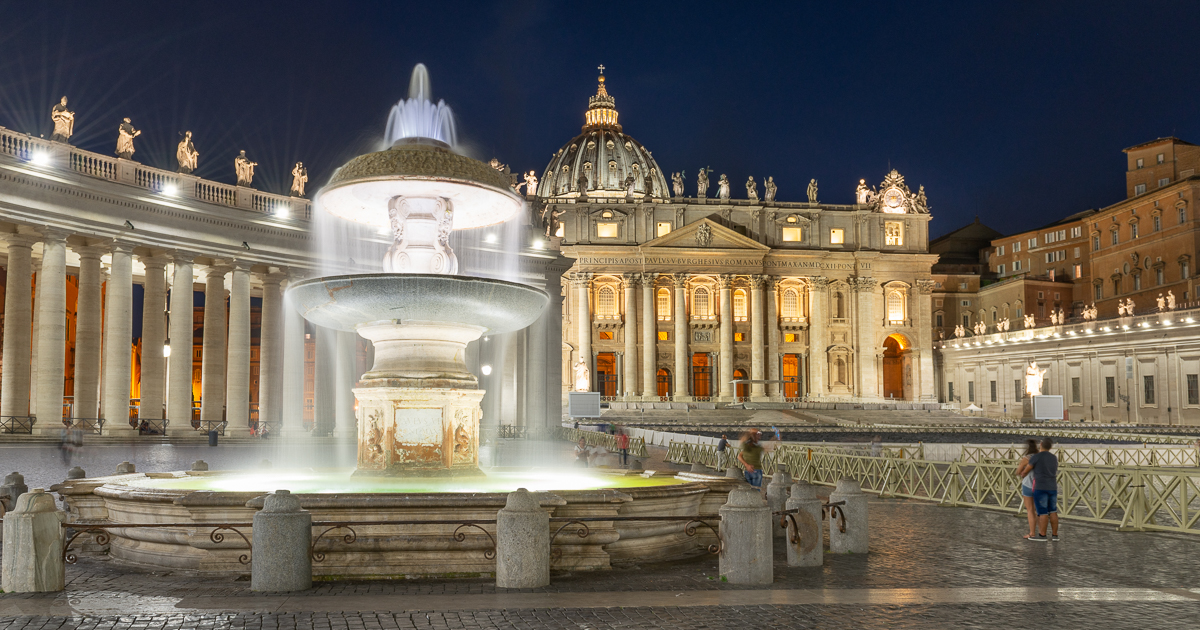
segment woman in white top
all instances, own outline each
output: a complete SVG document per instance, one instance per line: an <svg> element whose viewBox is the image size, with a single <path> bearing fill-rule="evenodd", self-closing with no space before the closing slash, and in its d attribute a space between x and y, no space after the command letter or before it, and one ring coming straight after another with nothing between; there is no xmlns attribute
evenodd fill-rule
<svg viewBox="0 0 1200 630"><path fill-rule="evenodd" d="M1017 476L1021 478L1021 494L1027 514L1029 531L1023 538L1029 538L1036 535L1036 526L1037 518L1033 499L1034 481L1032 473L1032 466L1028 463L1029 456L1038 453L1037 441L1032 439L1026 439L1026 453L1019 459L1016 471Z"/></svg>

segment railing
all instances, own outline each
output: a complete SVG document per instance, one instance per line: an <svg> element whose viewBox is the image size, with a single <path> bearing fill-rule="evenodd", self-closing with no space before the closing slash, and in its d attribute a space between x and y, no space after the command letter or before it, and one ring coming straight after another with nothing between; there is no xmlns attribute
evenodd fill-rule
<svg viewBox="0 0 1200 630"><path fill-rule="evenodd" d="M33 425L36 421L35 417L31 416L0 416L0 433L5 434L32 434Z"/></svg>
<svg viewBox="0 0 1200 630"><path fill-rule="evenodd" d="M89 434L102 435L104 420L99 418L68 418L71 422L71 426Z"/></svg>
<svg viewBox="0 0 1200 630"><path fill-rule="evenodd" d="M48 146L48 143L44 141L35 141L32 137L25 134L20 134L0 127L0 153L11 155L28 161L31 157L35 143Z"/></svg>
<svg viewBox="0 0 1200 630"><path fill-rule="evenodd" d="M169 419L144 419L139 421L138 428L139 435L166 435L169 423Z"/></svg>
<svg viewBox="0 0 1200 630"><path fill-rule="evenodd" d="M225 436L225 433L227 422L223 420L193 420L193 427L206 434L211 431L216 431L219 436Z"/></svg>
<svg viewBox="0 0 1200 630"><path fill-rule="evenodd" d="M79 173L90 176L115 181L117 177L117 169L115 159L104 157L93 153L76 150L71 150L70 155L70 168Z"/></svg>
<svg viewBox="0 0 1200 630"><path fill-rule="evenodd" d="M499 437L503 439L522 439L526 438L528 431L528 427L516 425L500 425L499 430Z"/></svg>
<svg viewBox="0 0 1200 630"><path fill-rule="evenodd" d="M179 180L177 175L169 172L142 166L138 166L135 171L135 179L136 185L150 190L154 192L162 192L171 186L175 191L179 192Z"/></svg>
<svg viewBox="0 0 1200 630"><path fill-rule="evenodd" d="M197 180L195 187L195 195L196 199L207 202L228 206L236 206L236 186L232 186L215 182L204 180Z"/></svg>
<svg viewBox="0 0 1200 630"><path fill-rule="evenodd" d="M1157 445L1134 448L1096 447L1077 447L1066 445L1060 445L1054 450L1061 464L1095 465L1110 466L1123 465L1132 466L1200 468L1200 449L1186 446ZM958 461L962 463L1015 463L1023 454L1023 446L964 446Z"/></svg>
<svg viewBox="0 0 1200 630"><path fill-rule="evenodd" d="M576 443L583 437L587 446L603 448L614 452L619 450L616 445L616 436L610 434L563 427L549 427L549 437ZM628 451L631 456L638 457L648 457L648 452L643 438L630 437Z"/></svg>
<svg viewBox="0 0 1200 630"><path fill-rule="evenodd" d="M778 462L790 462L810 458L813 453L828 453L863 456L871 455L872 446L866 445L798 444L783 444L769 450L763 450L763 470L770 472L774 471ZM669 445L665 460L671 462L688 464L699 463L714 469L718 468L718 455L715 444L701 444L672 441ZM923 459L923 444L908 444L906 445L880 445L880 458L917 459ZM738 459L741 448L732 444L727 444L728 464L741 469L745 468Z"/></svg>

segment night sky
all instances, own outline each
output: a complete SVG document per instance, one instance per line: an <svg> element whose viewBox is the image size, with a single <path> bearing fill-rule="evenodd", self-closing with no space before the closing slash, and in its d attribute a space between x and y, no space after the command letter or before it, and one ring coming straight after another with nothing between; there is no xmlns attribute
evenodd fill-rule
<svg viewBox="0 0 1200 630"><path fill-rule="evenodd" d="M485 160L495 156L515 169L543 171L552 153L578 133L602 63L625 130L648 147L666 173L685 169L689 197L701 166L729 175L737 197L747 176L775 176L781 200L802 200L808 179L818 178L824 202L849 203L860 176L877 185L891 166L928 191L936 236L979 217L1003 233L1028 229L1077 211L1112 204L1124 198L1124 147L1170 134L1200 143L1200 86L1196 70L1200 2L791 3L756 7L749 3L403 2L146 2L0 2L0 126L50 136L49 108L65 93L77 115L74 145L112 155L119 120L128 115L144 134L136 140L138 162L175 169L174 150L182 131L193 130L201 177L234 183L232 160L240 148L259 164L255 187L286 193L295 160L310 166L310 188L317 188L341 162L378 146L391 104L405 96L411 67L421 61L430 68L434 93L453 107L466 153Z"/></svg>

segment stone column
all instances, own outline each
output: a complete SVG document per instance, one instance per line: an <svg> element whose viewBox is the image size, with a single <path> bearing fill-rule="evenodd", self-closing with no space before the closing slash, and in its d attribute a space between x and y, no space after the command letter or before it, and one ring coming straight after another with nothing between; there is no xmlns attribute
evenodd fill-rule
<svg viewBox="0 0 1200 630"><path fill-rule="evenodd" d="M226 341L226 314L224 278L229 269L216 263L208 268L206 276L205 301L203 316L202 366L201 387L201 421L205 423L220 423L224 415ZM210 427L203 426L204 431Z"/></svg>
<svg viewBox="0 0 1200 630"><path fill-rule="evenodd" d="M657 326L655 284L657 273L644 273L642 277L642 320L641 324L642 340L642 385L641 394L644 399L656 399L657 391L657 371L656 367L657 349Z"/></svg>
<svg viewBox="0 0 1200 630"><path fill-rule="evenodd" d="M733 378L733 365L735 356L733 348L733 316L731 299L732 291L731 284L734 277L730 274L722 274L718 277L720 301L720 326L719 330L720 338L720 357L718 373L720 382L719 391L720 401L732 401L736 393L736 389L731 382Z"/></svg>
<svg viewBox="0 0 1200 630"><path fill-rule="evenodd" d="M636 273L623 274L624 284L624 346L623 387L624 395L627 400L637 395L638 363L638 341L637 337L638 325L638 314L636 305L637 289L641 282L641 275ZM646 351L653 352L653 348L649 347Z"/></svg>
<svg viewBox="0 0 1200 630"><path fill-rule="evenodd" d="M313 434L319 436L332 436L337 426L336 410L337 354L336 330L318 326L315 331L314 400L314 425Z"/></svg>
<svg viewBox="0 0 1200 630"><path fill-rule="evenodd" d="M751 335L751 379L757 381L765 379L764 348L763 289L768 277L761 275L754 275L752 279L750 299ZM762 401L766 399L764 383L753 383L750 390L751 398L755 401Z"/></svg>
<svg viewBox="0 0 1200 630"><path fill-rule="evenodd" d="M239 261L233 264L229 304L227 366L225 399L226 403L227 435L238 436L249 436L250 370L251 345L250 280L250 264Z"/></svg>
<svg viewBox="0 0 1200 630"><path fill-rule="evenodd" d="M856 395L863 398L875 399L880 397L876 353L882 346L882 340L874 339L880 326L876 317L875 294L877 283L873 278L860 277L853 280L853 288L856 295L855 331L858 379Z"/></svg>
<svg viewBox="0 0 1200 630"><path fill-rule="evenodd" d="M122 243L115 243L112 248L109 280L105 295L103 390L101 404L105 421L103 431L107 435L136 435L136 428L129 425L129 414L132 342L132 246Z"/></svg>
<svg viewBox="0 0 1200 630"><path fill-rule="evenodd" d="M259 421L277 428L281 417L280 408L283 364L281 360L280 331L282 322L281 303L281 282L284 276L277 273L268 273L262 277L262 297L259 363Z"/></svg>
<svg viewBox="0 0 1200 630"><path fill-rule="evenodd" d="M282 384L280 402L281 421L278 429L281 435L296 434L303 432L305 361L305 324L303 318L291 302L285 295L282 305L283 325L281 349L282 353ZM298 281L302 276L291 275L288 282Z"/></svg>
<svg viewBox="0 0 1200 630"><path fill-rule="evenodd" d="M719 571L723 579L734 584L764 585L773 583L772 519L769 508L759 491L747 485L740 485L729 493L727 503L718 510L721 517L721 536L724 544L719 557Z"/></svg>
<svg viewBox="0 0 1200 630"><path fill-rule="evenodd" d="M766 310L767 340L768 344L766 367L767 380L777 381L781 378L780 371L780 345L781 341L779 323L777 286L778 288L778 278L774 276L763 276L766 280L767 293L765 306ZM775 382L768 384L767 391L769 397L781 398L783 391L780 383Z"/></svg>
<svg viewBox="0 0 1200 630"><path fill-rule="evenodd" d="M584 361L587 366L591 383L595 383L594 365L591 347L591 335L592 325L589 300L590 296L590 285L592 274L588 273L575 273L573 279L576 290L576 335L579 360ZM574 390L574 383L570 389Z"/></svg>
<svg viewBox="0 0 1200 630"><path fill-rule="evenodd" d="M914 353L913 364L913 370L916 374L913 381L919 383L918 396L913 398L923 402L933 402L937 400L936 386L934 380L932 326L933 322L932 313L931 294L935 285L932 279L917 279L916 286L919 317L913 321L913 326L918 330L918 350Z"/></svg>
<svg viewBox="0 0 1200 630"><path fill-rule="evenodd" d="M193 326L194 304L193 287L194 281L192 255L176 251L173 257L170 303L170 327L169 334L171 355L168 362L168 393L167 416L170 422L168 429L173 435L192 431L193 390L192 385Z"/></svg>
<svg viewBox="0 0 1200 630"><path fill-rule="evenodd" d="M526 343L524 384L525 388L526 414L524 414L526 426L541 427L546 425L547 417L547 354L548 326L550 317L561 317L561 310L546 309L526 331L525 339Z"/></svg>
<svg viewBox="0 0 1200 630"><path fill-rule="evenodd" d="M674 399L683 401L690 400L690 394L688 388L688 372L690 364L690 358L688 352L689 325L687 319L686 299L687 283L690 276L686 273L674 273L672 277L674 288L674 302L673 306L675 363L674 386Z"/></svg>
<svg viewBox="0 0 1200 630"><path fill-rule="evenodd" d="M827 277L818 276L810 278L809 333L809 381L812 393L822 398L828 394L827 380L828 360L826 352L828 345L829 298Z"/></svg>
<svg viewBox="0 0 1200 630"><path fill-rule="evenodd" d="M36 340L39 357L36 400L38 412L37 433L57 436L62 428L66 324L66 232L46 230L43 235L43 247L41 271L39 275L38 291L40 298L38 302L40 326Z"/></svg>
<svg viewBox="0 0 1200 630"><path fill-rule="evenodd" d="M357 333L345 331L336 331L335 340L336 347L335 412L336 433L340 436L356 436L355 398L352 390L357 382L356 365L356 355Z"/></svg>
<svg viewBox="0 0 1200 630"><path fill-rule="evenodd" d="M159 420L164 417L165 365L166 361L162 351L165 341L166 284L165 269L168 259L156 257L141 257L145 270L142 335L141 380L139 418L150 420Z"/></svg>
<svg viewBox="0 0 1200 630"><path fill-rule="evenodd" d="M30 375L28 395L29 416L37 416L37 386L39 337L38 333L39 329L40 311L39 305L42 293L40 271L35 271L32 280L32 319L30 353ZM33 263L35 269L40 269L41 263L40 255Z"/></svg>
<svg viewBox="0 0 1200 630"><path fill-rule="evenodd" d="M99 247L80 247L73 250L80 256L79 286L76 309L77 315L75 365L75 378L73 416L77 418L99 418L102 323L102 284L101 257L107 251Z"/></svg>
<svg viewBox="0 0 1200 630"><path fill-rule="evenodd" d="M30 364L31 357L32 293L31 280L32 272L31 249L36 239L26 235L6 234L8 264L4 305L3 350L3 369L0 373L0 416L29 416Z"/></svg>

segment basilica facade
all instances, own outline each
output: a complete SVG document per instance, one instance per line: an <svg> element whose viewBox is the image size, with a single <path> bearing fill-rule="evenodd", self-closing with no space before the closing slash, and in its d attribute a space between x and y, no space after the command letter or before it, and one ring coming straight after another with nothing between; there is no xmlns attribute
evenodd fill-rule
<svg viewBox="0 0 1200 630"><path fill-rule="evenodd" d="M624 132L602 76L596 95L590 98L582 132L556 152L538 184L532 215L570 266L562 278L562 391L576 387L573 366L586 365L591 389L614 401L749 402L935 400L930 309L931 267L938 257L928 253L928 211L923 188L914 194L897 171L890 172L876 190L860 182L851 205L820 203L815 180L809 184L807 202L776 201L774 181L738 183L734 199L729 178L722 174L709 198L709 171L700 171L694 195L686 195L682 174L673 174L671 187L649 150Z"/></svg>

